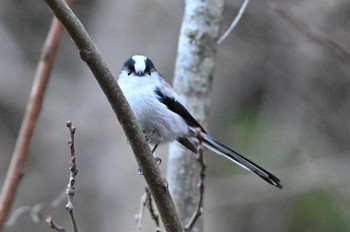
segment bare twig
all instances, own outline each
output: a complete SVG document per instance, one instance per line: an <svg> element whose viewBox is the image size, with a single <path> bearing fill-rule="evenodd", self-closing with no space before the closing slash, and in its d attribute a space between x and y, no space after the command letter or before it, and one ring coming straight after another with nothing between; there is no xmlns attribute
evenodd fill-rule
<svg viewBox="0 0 350 232"><path fill-rule="evenodd" d="M37 68L29 99L16 144L12 157L12 158L1 193L0 200L0 232L1 230L14 200L20 180L23 175L23 171L27 163L29 146L40 111L47 85L61 37L62 37L63 29L59 21L54 18L51 25L49 32L42 50L40 59ZM67 3L71 4L73 0L68 0Z"/></svg>
<svg viewBox="0 0 350 232"><path fill-rule="evenodd" d="M156 226L155 230L156 232L160 232L161 231L160 228L159 220L159 216L158 212L154 209L153 204L152 196L148 188L147 187L145 191L148 196L149 200L148 201L148 207L150 214L152 218L155 222Z"/></svg>
<svg viewBox="0 0 350 232"><path fill-rule="evenodd" d="M24 214L29 212L34 208L31 206L24 206L17 208L11 215L4 225L6 229L7 228L13 226L16 222L18 217L19 217Z"/></svg>
<svg viewBox="0 0 350 232"><path fill-rule="evenodd" d="M223 42L223 40L225 40L233 30L236 26L241 18L249 2L249 0L244 0L244 2L241 7L238 13L238 14L232 23L229 28L221 37L218 41L217 43L219 44Z"/></svg>
<svg viewBox="0 0 350 232"><path fill-rule="evenodd" d="M60 232L64 232L66 231L63 227L56 224L53 220L51 216L48 216L46 220L46 221L52 229L57 231Z"/></svg>
<svg viewBox="0 0 350 232"><path fill-rule="evenodd" d="M167 183L164 179L160 170L153 157L151 150L146 141L140 128L137 124L135 117L121 90L116 81L93 42L80 21L66 3L60 0L45 0L48 5L65 27L78 48L82 59L86 62L100 85L113 109L124 131L136 157L138 164L142 171L145 179L155 201L165 228L169 231L175 232L182 231L182 226L172 198L169 192Z"/></svg>
<svg viewBox="0 0 350 232"><path fill-rule="evenodd" d="M141 202L140 207L138 214L135 215L135 219L137 223L137 231L140 232L142 231L142 220L145 206L146 206L148 200L148 196L146 191L145 191L141 198Z"/></svg>
<svg viewBox="0 0 350 232"><path fill-rule="evenodd" d="M65 191L66 193L65 189L64 191L52 201L43 203L43 202L37 204L33 206L24 206L20 207L13 211L9 218L6 222L5 224L5 228L7 228L12 227L20 216L26 213L30 213L31 218L33 222L37 223L42 221L42 213L43 209L54 208L58 207L59 204L62 203L65 198Z"/></svg>
<svg viewBox="0 0 350 232"><path fill-rule="evenodd" d="M317 43L318 43L325 48L326 48L336 55L340 60L349 65L350 63L350 52L345 48L337 42L330 39L310 29L310 27L304 22L299 19L295 18L289 14L285 11L273 5L272 4L272 9L277 13L284 18L290 23L297 29L303 33L311 40Z"/></svg>
<svg viewBox="0 0 350 232"><path fill-rule="evenodd" d="M198 203L194 212L190 220L183 229L187 232L191 231L197 220L202 214L203 212L204 190L205 190L204 181L205 177L206 163L204 159L203 152L203 148L202 141L203 143L203 138L201 135L201 131L199 128L196 132L196 136L198 140L197 151L196 158L200 165L200 181L198 185L199 190Z"/></svg>
<svg viewBox="0 0 350 232"><path fill-rule="evenodd" d="M76 220L74 208L73 203L73 199L75 192L75 178L78 172L76 161L75 150L74 137L76 130L76 128L71 124L73 123L69 121L68 120L66 124L70 131L70 139L68 140L68 144L70 148L70 154L71 156L69 168L70 172L70 176L66 191L68 202L66 205L66 209L69 213L70 214L74 232L78 232L78 226Z"/></svg>
<svg viewBox="0 0 350 232"><path fill-rule="evenodd" d="M150 214L152 218L155 222L156 226L155 230L156 232L160 232L159 216L155 209L154 210L152 198L150 191L146 186L143 196L141 198L141 203L139 212L136 216L135 214L135 218L137 222L137 231L140 232L142 231L142 220L144 209L147 206L149 210Z"/></svg>

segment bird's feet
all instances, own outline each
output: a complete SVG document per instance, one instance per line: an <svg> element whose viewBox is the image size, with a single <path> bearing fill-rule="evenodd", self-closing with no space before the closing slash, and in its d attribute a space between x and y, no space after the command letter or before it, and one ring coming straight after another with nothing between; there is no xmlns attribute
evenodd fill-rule
<svg viewBox="0 0 350 232"><path fill-rule="evenodd" d="M158 166L160 166L161 162L162 164L162 159L158 157L154 157L155 160ZM143 175L143 172L141 167L139 165L138 168L138 173L139 175Z"/></svg>
<svg viewBox="0 0 350 232"><path fill-rule="evenodd" d="M152 130L143 130L143 133L145 137L145 139L147 143L151 143L152 142L152 138L154 131Z"/></svg>
<svg viewBox="0 0 350 232"><path fill-rule="evenodd" d="M147 143L151 143L152 142L152 138L154 131L152 130L144 130L142 131L145 137L145 139ZM126 143L129 144L129 140L127 139L126 138Z"/></svg>
<svg viewBox="0 0 350 232"><path fill-rule="evenodd" d="M160 157L156 157L156 155L154 158L158 166L160 166L161 162L162 164L162 159Z"/></svg>

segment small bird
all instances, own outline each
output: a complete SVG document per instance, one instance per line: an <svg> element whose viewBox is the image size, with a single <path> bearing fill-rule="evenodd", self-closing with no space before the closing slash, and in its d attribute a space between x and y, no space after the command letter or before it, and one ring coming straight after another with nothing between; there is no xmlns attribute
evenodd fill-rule
<svg viewBox="0 0 350 232"><path fill-rule="evenodd" d="M148 58L142 55L134 55L125 61L118 78L118 83L124 94L136 117L138 123L142 129L146 139L149 144L153 145L152 154L160 144L171 142L176 140L191 151L197 154L197 150L191 140L195 141L196 129L200 128L203 139L203 145L214 152L225 157L257 175L269 183L279 188L282 188L280 181L277 177L241 155L235 151L222 144L211 137L191 114L181 101L174 89L170 86L156 69L152 61Z"/></svg>

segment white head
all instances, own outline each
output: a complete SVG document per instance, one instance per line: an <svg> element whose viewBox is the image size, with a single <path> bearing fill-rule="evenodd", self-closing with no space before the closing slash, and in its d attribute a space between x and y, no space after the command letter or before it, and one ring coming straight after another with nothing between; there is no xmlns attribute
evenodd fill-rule
<svg viewBox="0 0 350 232"><path fill-rule="evenodd" d="M126 71L128 75L135 75L141 77L148 74L149 75L154 71L156 70L154 66L152 61L148 58L142 55L135 55L131 57L124 63L122 70L122 71Z"/></svg>

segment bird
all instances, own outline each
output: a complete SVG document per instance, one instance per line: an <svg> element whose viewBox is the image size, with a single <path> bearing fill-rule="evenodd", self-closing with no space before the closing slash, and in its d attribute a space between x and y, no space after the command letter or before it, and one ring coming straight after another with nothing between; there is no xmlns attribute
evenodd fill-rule
<svg viewBox="0 0 350 232"><path fill-rule="evenodd" d="M173 88L156 69L152 61L144 55L133 55L125 61L118 77L117 81L136 118L137 122L141 128L147 141L151 145L153 145L152 154L160 144L165 144L173 141L177 141L192 152L197 153L197 149L193 142L197 141L195 136L198 129L201 131L202 142L204 146L214 152L227 158L247 170L255 174L270 184L278 188L282 189L281 181L277 177L232 149L219 142L207 133L197 120L193 117Z"/></svg>

